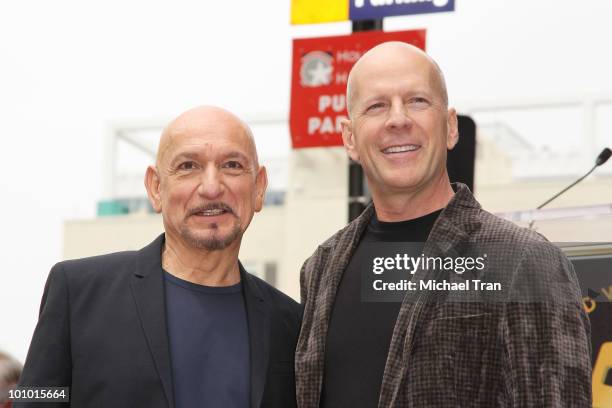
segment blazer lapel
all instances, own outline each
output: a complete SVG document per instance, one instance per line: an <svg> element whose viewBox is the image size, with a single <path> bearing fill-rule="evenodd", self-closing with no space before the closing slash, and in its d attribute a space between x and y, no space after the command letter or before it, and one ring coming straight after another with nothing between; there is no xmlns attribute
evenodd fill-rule
<svg viewBox="0 0 612 408"><path fill-rule="evenodd" d="M244 269L240 263L239 265L247 315L250 350L250 386L251 408L259 408L261 403L267 376L270 341L270 309L265 297L257 283Z"/></svg>
<svg viewBox="0 0 612 408"><path fill-rule="evenodd" d="M169 407L174 408L174 403L171 364L167 331L164 288L163 276L161 264L161 252L165 234L161 234L155 241L139 251L138 265L131 282L132 291L136 304L142 327L167 399Z"/></svg>

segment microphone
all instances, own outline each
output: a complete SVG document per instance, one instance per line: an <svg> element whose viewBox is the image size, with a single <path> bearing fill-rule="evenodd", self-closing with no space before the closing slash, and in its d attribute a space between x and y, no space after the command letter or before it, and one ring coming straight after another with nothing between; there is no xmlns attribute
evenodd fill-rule
<svg viewBox="0 0 612 408"><path fill-rule="evenodd" d="M612 150L609 148L604 148L601 152L596 159L595 164L586 174L578 179L555 195L537 207L536 210L538 210L542 208L551 202L571 188L580 182L588 176L598 167L606 163L608 159L612 156ZM536 220L531 220L529 227L531 229Z"/></svg>
<svg viewBox="0 0 612 408"><path fill-rule="evenodd" d="M606 148L602 150L602 151L599 155L596 160L596 167L601 165L605 163L611 156L612 155L612 151L610 148Z"/></svg>

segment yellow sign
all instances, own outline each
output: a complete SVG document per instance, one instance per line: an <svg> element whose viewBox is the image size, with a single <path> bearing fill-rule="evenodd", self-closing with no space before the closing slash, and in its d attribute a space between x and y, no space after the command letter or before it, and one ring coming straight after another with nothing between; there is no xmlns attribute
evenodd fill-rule
<svg viewBox="0 0 612 408"><path fill-rule="evenodd" d="M612 376L612 342L605 342L600 349L593 370L593 407L598 408L612 407L612 385L606 382L609 381Z"/></svg>
<svg viewBox="0 0 612 408"><path fill-rule="evenodd" d="M349 19L349 1L345 0L291 0L291 24L309 24L330 22L345 21Z"/></svg>

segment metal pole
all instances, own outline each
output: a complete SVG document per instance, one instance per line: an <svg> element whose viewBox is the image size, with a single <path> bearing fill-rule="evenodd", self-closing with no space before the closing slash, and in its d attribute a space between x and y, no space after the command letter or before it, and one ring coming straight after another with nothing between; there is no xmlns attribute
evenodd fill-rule
<svg viewBox="0 0 612 408"><path fill-rule="evenodd" d="M363 170L360 164L351 160L349 166L349 182L348 214L349 222L358 217L364 209L368 198L364 196L364 183ZM374 20L352 21L352 32L359 32L377 30L382 30L383 26L383 19L379 20Z"/></svg>

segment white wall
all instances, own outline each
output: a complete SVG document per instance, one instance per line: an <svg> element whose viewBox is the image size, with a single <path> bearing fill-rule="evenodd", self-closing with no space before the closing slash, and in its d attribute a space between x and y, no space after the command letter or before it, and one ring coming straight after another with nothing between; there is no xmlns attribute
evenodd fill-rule
<svg viewBox="0 0 612 408"><path fill-rule="evenodd" d="M0 209L3 229L0 248L4 265L0 275L0 347L23 360L35 324L40 297L48 269L62 257L62 221L67 218L93 217L96 201L103 197L104 141L109 124L126 118L167 119L196 104L213 103L250 117L266 112L287 114L289 97L291 35L348 33L348 23L296 28L289 27L289 2L259 2L243 0L150 2L145 0L90 2L62 0L51 1L1 1L0 6ZM463 101L551 97L597 93L612 94L612 65L608 41L612 36L612 4L607 0L570 1L538 0L458 0L456 13L389 19L385 24L387 29L428 28L428 48L446 72L452 101Z"/></svg>

